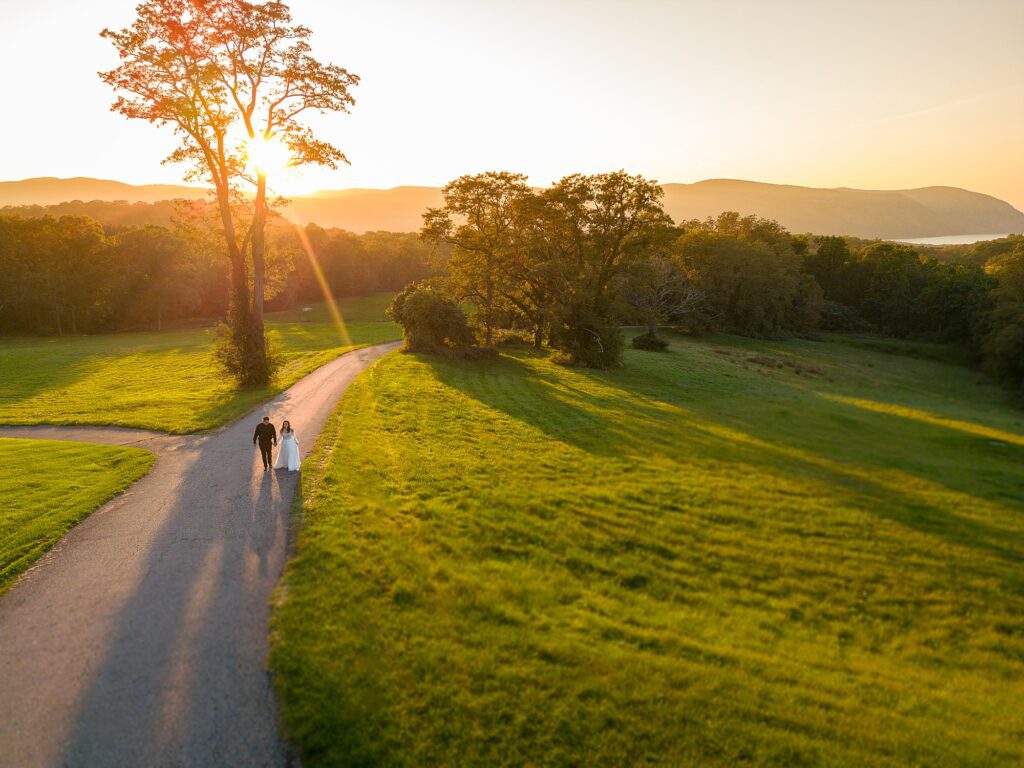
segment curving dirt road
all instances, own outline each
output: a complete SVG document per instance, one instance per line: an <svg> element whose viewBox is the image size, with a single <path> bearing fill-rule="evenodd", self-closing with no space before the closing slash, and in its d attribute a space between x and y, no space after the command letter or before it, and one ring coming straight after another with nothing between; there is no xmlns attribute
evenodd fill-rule
<svg viewBox="0 0 1024 768"><path fill-rule="evenodd" d="M0 428L0 436L73 440L145 447L159 456L150 473L72 530L0 599L0 766L176 767L181 766L286 766L294 762L278 734L274 699L267 669L269 599L286 561L289 509L299 473L265 472L252 442L253 427L265 412L279 425L283 417L292 421L305 455L352 378L397 343L353 351L318 369L254 413L215 433L193 436L170 436L144 431L82 427Z"/></svg>

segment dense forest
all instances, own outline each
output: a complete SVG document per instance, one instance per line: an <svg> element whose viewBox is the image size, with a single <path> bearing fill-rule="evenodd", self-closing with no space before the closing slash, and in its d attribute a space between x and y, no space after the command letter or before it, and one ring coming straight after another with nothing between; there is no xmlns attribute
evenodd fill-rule
<svg viewBox="0 0 1024 768"><path fill-rule="evenodd" d="M171 206L118 203L94 207L120 213L139 211L151 216L172 218L169 227L150 223L138 225L102 224L84 215L42 215L35 217L0 215L0 333L62 334L134 329L160 329L173 322L223 317L227 309L229 266L220 243L205 223L205 205ZM314 264L318 266L332 294L339 297L398 290L432 273L430 248L415 235L378 232L359 235L310 225L300 229L277 216L268 227L266 301L271 310L323 299Z"/></svg>
<svg viewBox="0 0 1024 768"><path fill-rule="evenodd" d="M719 330L758 336L781 336L826 330L879 332L893 336L963 344L988 372L1015 387L1024 386L1024 235L944 248L790 232L774 221L727 212L713 219L672 222L661 205L661 190L654 182L620 173L569 177L546 190L533 190L516 174L487 174L459 179L445 187L445 207L428 211L421 235L378 232L361 235L310 225L300 229L276 216L269 232L267 300L271 310L317 300L322 295L314 262L336 297L394 290L425 280L446 300L472 308L472 322L484 343L509 330L521 330L587 364L615 364L621 353L620 324L645 324L652 340L659 325L679 325L694 331ZM205 220L207 203L171 201L152 204L78 200L54 206L7 207L0 216L0 333L79 333L163 327L170 323L222 316L226 312L228 268Z"/></svg>

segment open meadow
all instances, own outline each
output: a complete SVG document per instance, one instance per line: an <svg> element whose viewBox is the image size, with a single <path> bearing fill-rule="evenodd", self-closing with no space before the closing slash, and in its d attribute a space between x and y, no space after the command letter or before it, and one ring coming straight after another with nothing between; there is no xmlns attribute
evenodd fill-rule
<svg viewBox="0 0 1024 768"><path fill-rule="evenodd" d="M391 293L338 301L345 330L339 331L325 305L314 305L308 312L300 308L267 315L267 337L283 363L269 387L240 388L219 371L211 353L213 340L207 328L196 328L156 333L127 333L66 337L26 337L2 339L0 352L0 425L85 424L146 428L175 433L188 433L213 428L241 415L330 360L353 348L400 338L400 329L383 316Z"/></svg>
<svg viewBox="0 0 1024 768"><path fill-rule="evenodd" d="M766 342L727 336L675 337L667 354L627 351L625 368L602 372L560 367L547 354L518 348L487 364L393 353L355 381L304 467L297 550L279 590L272 631L272 660L287 733L299 743L308 766L416 765L1019 766L1024 752L1024 413L968 368L865 349L862 340Z"/></svg>
<svg viewBox="0 0 1024 768"><path fill-rule="evenodd" d="M108 500L128 487L148 471L155 458L150 452L140 449L57 441L0 439L0 465L4 470L0 477L0 595L13 583L15 578L63 536L72 526Z"/></svg>

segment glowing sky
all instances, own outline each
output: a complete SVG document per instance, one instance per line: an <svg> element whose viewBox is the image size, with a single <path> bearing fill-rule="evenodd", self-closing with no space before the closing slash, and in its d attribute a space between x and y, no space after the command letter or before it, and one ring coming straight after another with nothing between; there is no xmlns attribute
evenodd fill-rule
<svg viewBox="0 0 1024 768"><path fill-rule="evenodd" d="M724 177L828 187L898 188L948 184L997 195L1024 209L1024 0L750 1L678 0L291 0L295 18L313 28L315 53L362 76L353 115L318 119L314 125L348 154L353 166L336 172L308 172L283 192L361 186L438 185L462 173L505 168L527 173L534 184L545 184L567 173L625 168L669 183ZM42 176L93 176L137 183L181 181L181 170L159 165L174 143L169 132L108 112L111 94L94 73L114 65L113 49L96 34L104 26L123 27L133 18L134 0L0 0L0 53L7 117L0 122L0 180Z"/></svg>

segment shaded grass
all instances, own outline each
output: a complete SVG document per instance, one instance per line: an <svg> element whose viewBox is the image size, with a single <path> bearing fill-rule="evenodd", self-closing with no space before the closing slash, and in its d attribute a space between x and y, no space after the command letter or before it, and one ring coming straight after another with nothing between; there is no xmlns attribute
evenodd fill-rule
<svg viewBox="0 0 1024 768"><path fill-rule="evenodd" d="M405 765L984 766L1021 764L1024 746L1024 416L965 368L859 349L841 341L765 343L722 336L688 341L675 337L669 355L627 351L627 367L607 374L561 368L542 354L517 350L490 364L390 355L355 381L304 467L302 526L274 614L272 660L288 733L302 746L308 766Z"/></svg>
<svg viewBox="0 0 1024 768"><path fill-rule="evenodd" d="M75 524L144 475L156 460L153 454L143 449L92 445L83 443L0 438L0 545L0 595L12 585L16 577L47 551Z"/></svg>
<svg viewBox="0 0 1024 768"><path fill-rule="evenodd" d="M356 347L399 339L401 330L383 317L390 293L338 302L347 328L340 335L323 306L315 305L310 313L298 309L266 316L268 341L279 350L283 363L270 387L240 389L217 369L212 357L212 340L206 329L56 338L7 338L0 341L0 424L95 424L155 429L175 433L186 433L212 428L239 416L342 353Z"/></svg>

